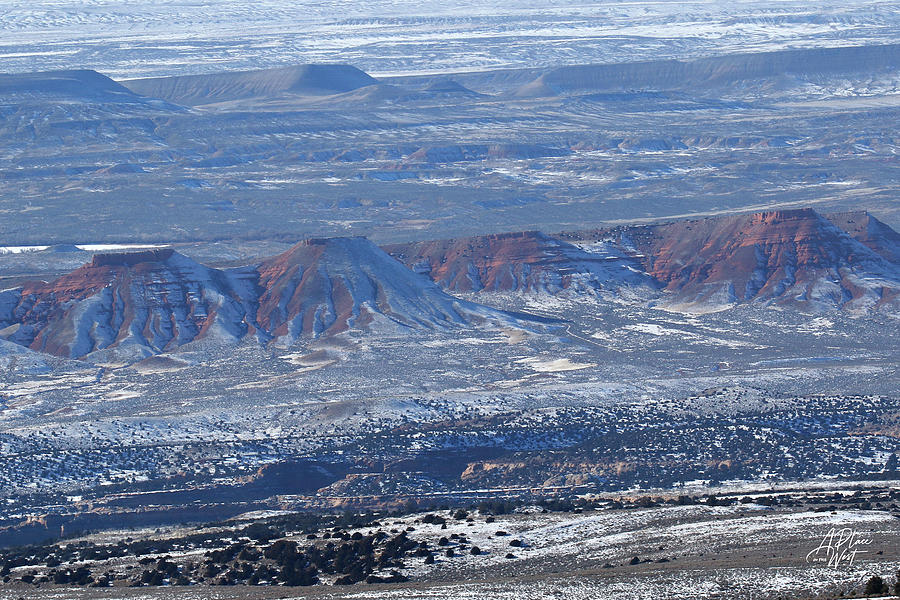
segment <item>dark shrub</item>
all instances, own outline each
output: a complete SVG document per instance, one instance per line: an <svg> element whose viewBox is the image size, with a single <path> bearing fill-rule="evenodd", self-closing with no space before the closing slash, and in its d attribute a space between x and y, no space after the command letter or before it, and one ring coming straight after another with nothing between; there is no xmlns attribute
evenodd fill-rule
<svg viewBox="0 0 900 600"><path fill-rule="evenodd" d="M879 576L872 576L867 582L865 588L865 596L880 596L888 593L888 586L884 580Z"/></svg>

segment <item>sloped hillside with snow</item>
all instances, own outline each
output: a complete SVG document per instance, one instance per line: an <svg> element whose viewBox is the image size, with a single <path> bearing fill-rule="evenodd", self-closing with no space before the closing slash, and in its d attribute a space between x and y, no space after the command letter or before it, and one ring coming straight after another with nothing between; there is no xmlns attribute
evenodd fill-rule
<svg viewBox="0 0 900 600"><path fill-rule="evenodd" d="M259 269L262 292L258 317L260 325L276 337L296 338L303 335L318 335L338 333L352 327L365 327L382 317L397 325L416 328L445 329L464 326L487 319L509 321L509 317L498 311L451 297L425 277L408 269L370 241L363 238L310 239L298 244L288 251L264 262Z"/></svg>
<svg viewBox="0 0 900 600"><path fill-rule="evenodd" d="M814 311L831 309L896 311L900 302L900 265L887 259L811 209L796 209L672 223L655 226L627 228L619 232L623 238L631 240L644 257L644 264L648 272L663 284L669 295L664 302L671 307L698 310L717 308L741 302L774 303Z"/></svg>
<svg viewBox="0 0 900 600"><path fill-rule="evenodd" d="M522 318L450 296L427 278L408 269L365 238L309 239L259 265L221 270L207 267L169 249L94 255L92 262L52 282L35 282L0 293L0 337L38 351L65 357L81 357L109 348L117 348L119 357L136 361L152 354L172 351L203 338L233 344L253 334L264 343L274 337L289 343L301 337L329 336L353 328L428 329L451 330L485 323L510 324Z"/></svg>
<svg viewBox="0 0 900 600"><path fill-rule="evenodd" d="M640 298L655 297L654 303L675 310L697 311L716 310L740 303L778 304L814 312L832 310L896 312L900 306L900 234L865 212L823 216L808 208L615 228L548 235L537 231L388 245L384 249L413 270L424 273L446 289L457 292L493 291L556 294L566 289L574 293L642 291Z"/></svg>
<svg viewBox="0 0 900 600"><path fill-rule="evenodd" d="M327 95L348 92L362 87L376 84L377 80L351 65L335 64L312 64L250 71L142 79L123 82L127 88L139 95L165 99L179 104L197 105L282 94L309 95Z"/></svg>
<svg viewBox="0 0 900 600"><path fill-rule="evenodd" d="M0 292L0 338L40 351L64 357L82 357L111 347L136 360L205 339L234 343L254 334L260 342L293 343L300 339L334 335L353 329L396 333L413 329L448 331L484 324L503 326L541 319L530 315L519 315L451 296L447 293L507 292L516 295L559 295L600 306L603 298L693 312L723 309L741 303L772 304L813 312L836 310L896 313L900 307L900 265L895 258L897 233L867 214L824 217L809 208L552 235L527 232L389 245L382 249L364 237L308 239L256 265L221 270L207 267L169 249L94 256L92 262L50 283L34 282Z"/></svg>
<svg viewBox="0 0 900 600"><path fill-rule="evenodd" d="M252 271L222 271L206 267L168 249L133 253L95 255L92 262L51 283L37 282L4 293L0 311L0 324L5 338L32 349L60 356L79 357L110 347L128 348L140 357L169 350L198 339L210 336L227 340L237 340L253 330L255 275Z"/></svg>

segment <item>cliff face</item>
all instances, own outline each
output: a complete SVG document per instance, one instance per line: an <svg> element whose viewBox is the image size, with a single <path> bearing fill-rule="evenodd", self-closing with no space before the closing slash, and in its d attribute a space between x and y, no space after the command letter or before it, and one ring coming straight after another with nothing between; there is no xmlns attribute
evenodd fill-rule
<svg viewBox="0 0 900 600"><path fill-rule="evenodd" d="M827 219L810 209L799 209L562 234L553 238L538 231L391 245L385 249L408 267L428 275L448 291L506 291L555 293L567 289L614 290L637 286L665 288L661 303L688 309L704 309L744 302L792 304L811 311L830 308L867 309L896 308L900 297L900 235L876 219L862 213Z"/></svg>
<svg viewBox="0 0 900 600"><path fill-rule="evenodd" d="M428 278L411 271L366 239L358 238L309 239L257 266L222 271L203 266L169 249L132 253L95 255L90 263L52 282L34 282L17 289L0 292L0 337L37 350L65 357L79 357L108 348L130 349L135 358L172 350L191 342L208 338L234 342L254 333L263 342L275 337L289 342L301 337L315 337L375 326L408 329L448 329L492 321L509 323L514 319L501 311L451 297Z"/></svg>
<svg viewBox="0 0 900 600"><path fill-rule="evenodd" d="M613 289L627 285L653 285L652 280L640 271L638 263L613 247L596 247L589 251L539 232L522 232L392 245L384 248L393 256L414 270L427 274L444 288L453 291L515 291L555 293L572 287L600 289Z"/></svg>
<svg viewBox="0 0 900 600"><path fill-rule="evenodd" d="M799 209L618 229L617 233L630 241L643 257L642 261L649 274L662 283L670 294L669 303L697 307L750 301L797 305L811 309L842 307L853 309L879 308L896 305L900 283L900 264L889 260L811 209Z"/></svg>
<svg viewBox="0 0 900 600"><path fill-rule="evenodd" d="M355 327L366 327L376 318L382 317L398 325L416 328L444 328L468 324L473 314L488 309L460 301L448 295L432 282L406 268L368 240L361 238L334 238L301 242L286 252L264 262L259 268L261 293L258 317L260 325L276 337L296 338L300 336L333 334Z"/></svg>
<svg viewBox="0 0 900 600"><path fill-rule="evenodd" d="M900 264L900 234L887 225L865 211L837 213L825 215L828 220L880 256L895 264Z"/></svg>
<svg viewBox="0 0 900 600"><path fill-rule="evenodd" d="M139 359L206 338L234 342L254 334L262 341L331 335L354 329L451 329L485 322L508 323L516 318L501 311L450 296L444 291L573 294L661 289L657 302L674 309L709 310L745 302L791 306L806 310L900 310L900 235L867 213L846 213L825 218L809 208L561 234L555 237L534 231L392 245L381 249L365 238L309 239L257 265L224 271L203 266L169 249L120 254L97 254L89 263L52 282L35 282L0 292L0 338L57 356L80 357L109 348L121 348Z"/></svg>
<svg viewBox="0 0 900 600"><path fill-rule="evenodd" d="M170 250L125 254L96 255L90 263L50 283L36 282L24 286L7 309L4 337L33 349L61 356L77 357L109 347L129 345L146 354L164 351L212 335L237 340L252 330L254 274L238 271L221 271L208 268Z"/></svg>

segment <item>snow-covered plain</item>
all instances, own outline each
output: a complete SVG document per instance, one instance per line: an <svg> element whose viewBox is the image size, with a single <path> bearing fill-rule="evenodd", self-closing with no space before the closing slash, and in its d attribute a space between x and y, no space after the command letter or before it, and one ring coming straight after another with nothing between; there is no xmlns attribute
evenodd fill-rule
<svg viewBox="0 0 900 600"><path fill-rule="evenodd" d="M880 0L830 0L819 2L755 0L728 2L717 0L681 2L558 1L518 0L511 2L442 2L406 0L377 0L372 2L265 0L141 0L11 0L4 2L0 30L0 71L21 72L60 68L91 68L122 78L257 68L316 62L348 62L374 74L444 73L509 67L618 62L664 58L684 58L728 52L895 42L900 31L900 7Z"/></svg>
<svg viewBox="0 0 900 600"><path fill-rule="evenodd" d="M125 251L164 247L160 245L146 244L77 244L68 246L60 251L69 252L81 251L91 252ZM5 254L16 254L34 252L42 252L54 248L50 246L4 246L0 248L0 255Z"/></svg>

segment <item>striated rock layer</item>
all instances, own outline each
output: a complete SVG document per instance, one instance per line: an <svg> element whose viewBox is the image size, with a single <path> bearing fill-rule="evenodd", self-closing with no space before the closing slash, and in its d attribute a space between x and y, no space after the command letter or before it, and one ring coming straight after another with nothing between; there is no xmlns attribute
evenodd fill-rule
<svg viewBox="0 0 900 600"><path fill-rule="evenodd" d="M240 339L254 330L255 273L247 270L222 271L206 267L168 249L144 252L96 255L90 263L50 283L37 282L0 294L0 334L10 340L37 350L61 356L79 357L112 346L133 346L140 355L167 351L192 341L211 336L232 340Z"/></svg>
<svg viewBox="0 0 900 600"><path fill-rule="evenodd" d="M286 252L262 263L259 268L259 284L263 290L260 299L258 317L260 325L276 337L296 338L305 335L318 335L338 333L353 327L366 327L378 317L402 326L417 328L443 328L468 324L476 317L500 316L499 312L451 297L426 278L409 270L367 239L361 238L312 239L299 243Z"/></svg>
<svg viewBox="0 0 900 600"><path fill-rule="evenodd" d="M852 211L825 215L827 219L858 241L887 260L896 264L900 264L900 234L887 225L865 211Z"/></svg>
<svg viewBox="0 0 900 600"><path fill-rule="evenodd" d="M428 275L446 289L454 291L519 291L555 293L567 288L588 289L616 289L623 286L654 285L653 280L642 271L640 264L611 245L597 245L589 251L539 232L522 232L392 245L385 248L390 254L414 270Z"/></svg>
<svg viewBox="0 0 900 600"><path fill-rule="evenodd" d="M868 246L811 209L797 209L595 231L591 234L576 234L578 238L617 239L621 245L632 247L649 274L661 283L669 293L666 301L669 305L698 308L748 301L794 305L813 310L836 307L852 309L896 309L900 298L900 264L887 258L876 240Z"/></svg>
<svg viewBox="0 0 900 600"><path fill-rule="evenodd" d="M110 347L136 360L204 339L234 342L254 334L262 341L279 338L289 341L375 326L408 329L442 329L465 326L490 320L512 322L511 315L449 296L432 281L407 269L365 238L336 238L301 242L288 251L256 266L224 270L211 269L169 249L129 253L95 255L91 262L53 282L35 282L16 289L0 292L0 337L32 349L66 357L81 357Z"/></svg>
<svg viewBox="0 0 900 600"><path fill-rule="evenodd" d="M713 310L744 302L791 306L806 310L900 311L900 235L867 213L845 213L825 218L809 208L548 235L536 231L390 245L383 250L364 238L309 239L255 266L223 270L206 267L169 249L94 256L91 262L53 282L35 282L0 293L0 338L59 356L80 357L114 347L137 360L205 339L235 342L253 334L261 341L293 342L299 338L334 335L352 329L391 331L458 328L486 322L507 324L524 318L450 296L447 292L570 293L618 293L662 290L655 301L675 310Z"/></svg>

